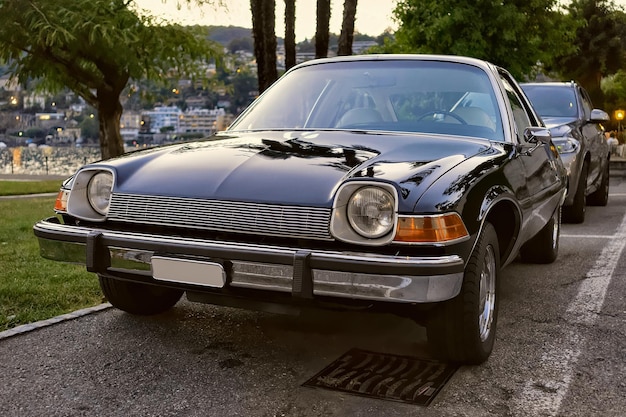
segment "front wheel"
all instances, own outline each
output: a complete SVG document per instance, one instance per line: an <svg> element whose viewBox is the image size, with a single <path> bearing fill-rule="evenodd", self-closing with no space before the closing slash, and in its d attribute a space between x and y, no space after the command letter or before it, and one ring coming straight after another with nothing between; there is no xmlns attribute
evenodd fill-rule
<svg viewBox="0 0 626 417"><path fill-rule="evenodd" d="M563 220L568 223L583 223L585 218L586 206L586 195L585 197L587 183L588 167L585 162L581 171L576 191L572 205L568 206L563 206Z"/></svg>
<svg viewBox="0 0 626 417"><path fill-rule="evenodd" d="M608 160L606 166L603 172L600 185L596 191L587 197L587 204L594 206L605 206L608 204L609 192L609 181L610 171Z"/></svg>
<svg viewBox="0 0 626 417"><path fill-rule="evenodd" d="M177 303L183 295L183 291L140 283L116 279L104 275L98 274L100 286L104 295L111 304L115 307L131 314L142 315L151 315L161 313L167 311Z"/></svg>
<svg viewBox="0 0 626 417"><path fill-rule="evenodd" d="M498 241L496 231L490 223L486 222L473 252L466 267L462 286L460 294L452 300L445 301L430 312L426 326L429 345L435 356L448 361L472 364L480 364L488 358L493 348L498 312L498 278L500 267L500 258Z"/></svg>

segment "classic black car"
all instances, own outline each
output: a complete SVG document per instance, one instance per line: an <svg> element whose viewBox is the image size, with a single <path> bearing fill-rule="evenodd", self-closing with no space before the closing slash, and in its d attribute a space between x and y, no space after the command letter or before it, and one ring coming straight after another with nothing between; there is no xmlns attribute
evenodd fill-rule
<svg viewBox="0 0 626 417"><path fill-rule="evenodd" d="M54 209L60 216L38 222L34 227L44 258L86 264L87 270L97 273L104 294L115 307L134 314L155 314L171 308L185 292L191 301L283 312L322 307L388 311L410 317L427 327L429 343L439 358L477 364L487 359L493 348L498 311L498 276L500 269L521 254L526 261L544 263L555 261L558 251L561 205L565 195L566 173L548 132L511 76L505 70L476 59L447 56L387 55L346 57L309 61L291 69L261 96L225 131L204 140L147 149L85 166L63 184Z"/></svg>
<svg viewBox="0 0 626 417"><path fill-rule="evenodd" d="M575 82L545 82L543 83L522 83L521 87L529 98L535 109L551 132L553 142L557 147L568 173L568 192L562 210L563 222L582 223L585 217L586 205L607 206L609 191L609 164L611 149L605 137L602 124L610 120L609 115L602 110L594 108L586 90Z"/></svg>

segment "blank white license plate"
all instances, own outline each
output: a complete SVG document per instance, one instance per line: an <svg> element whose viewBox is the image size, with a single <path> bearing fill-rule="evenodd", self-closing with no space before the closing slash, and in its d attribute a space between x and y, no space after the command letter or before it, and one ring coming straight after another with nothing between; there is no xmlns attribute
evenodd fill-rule
<svg viewBox="0 0 626 417"><path fill-rule="evenodd" d="M152 272L154 279L163 281L190 284L220 288L224 287L226 280L226 274L223 267L218 263L187 259L173 258L158 256L152 256L151 260Z"/></svg>

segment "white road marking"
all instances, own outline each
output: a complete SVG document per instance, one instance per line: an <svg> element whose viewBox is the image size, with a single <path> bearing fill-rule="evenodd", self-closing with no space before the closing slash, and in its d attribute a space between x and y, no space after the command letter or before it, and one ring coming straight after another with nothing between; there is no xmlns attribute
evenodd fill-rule
<svg viewBox="0 0 626 417"><path fill-rule="evenodd" d="M621 223L616 232L608 242L580 285L577 295L569 305L563 317L569 328L563 338L555 340L547 346L539 364L533 372L533 378L525 384L523 391L516 397L514 407L517 415L530 416L553 416L560 415L560 407L567 394L573 378L576 364L585 345L587 337L581 331L587 326L591 326L595 323L603 305L607 290L618 262L626 245L626 216L624 216Z"/></svg>
<svg viewBox="0 0 626 417"><path fill-rule="evenodd" d="M607 239L611 239L615 237L616 236L612 234L610 235L582 235L564 234L560 234L560 238L572 238L579 239L590 238Z"/></svg>

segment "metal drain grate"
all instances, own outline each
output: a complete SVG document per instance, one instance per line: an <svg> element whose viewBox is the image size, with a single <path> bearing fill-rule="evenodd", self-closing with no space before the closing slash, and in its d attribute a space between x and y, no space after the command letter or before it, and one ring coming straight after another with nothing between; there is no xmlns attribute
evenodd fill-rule
<svg viewBox="0 0 626 417"><path fill-rule="evenodd" d="M450 364L404 356L372 352L358 349L352 349L346 353L312 378L305 382L302 386L317 387L340 391L365 396L426 406L430 403L458 368L458 365Z"/></svg>

